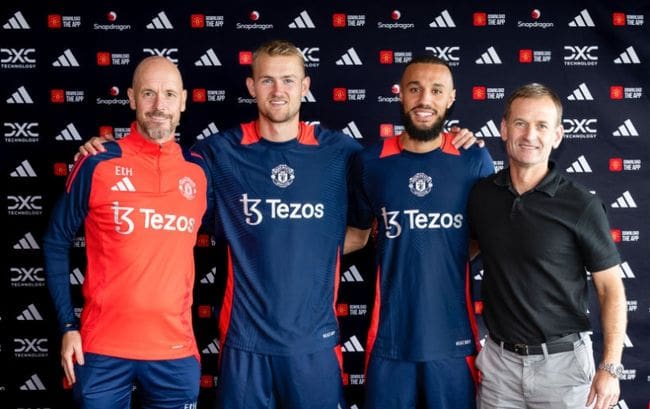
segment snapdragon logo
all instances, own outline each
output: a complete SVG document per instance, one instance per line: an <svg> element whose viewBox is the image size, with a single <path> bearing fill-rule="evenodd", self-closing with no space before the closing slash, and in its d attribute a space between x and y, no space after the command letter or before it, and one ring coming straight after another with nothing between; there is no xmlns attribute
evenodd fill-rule
<svg viewBox="0 0 650 409"><path fill-rule="evenodd" d="M401 211L390 211L383 207L381 209L382 219L384 223L386 237L390 239L396 238L400 236L404 227L414 230L437 229L460 229L463 225L463 215L459 214L432 212L423 212L418 209L409 209Z"/></svg>
<svg viewBox="0 0 650 409"><path fill-rule="evenodd" d="M193 233L197 221L192 217L181 215L158 213L155 209L149 208L143 208L137 209L132 207L120 206L118 201L114 201L112 208L114 216L115 231L120 234L125 235L132 234L136 227L136 221L134 221L135 216L139 214L142 223L141 227L145 229L156 230Z"/></svg>
<svg viewBox="0 0 650 409"><path fill-rule="evenodd" d="M273 219L323 219L325 210L323 203L286 203L279 199L264 199L250 198L246 192L241 198L242 208L246 223L252 226L261 224L264 219L264 214Z"/></svg>

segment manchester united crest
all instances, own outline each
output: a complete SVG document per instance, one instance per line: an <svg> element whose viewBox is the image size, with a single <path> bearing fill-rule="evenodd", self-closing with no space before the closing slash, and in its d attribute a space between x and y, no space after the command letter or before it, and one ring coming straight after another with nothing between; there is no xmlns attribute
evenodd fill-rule
<svg viewBox="0 0 650 409"><path fill-rule="evenodd" d="M292 168L284 164L281 164L272 169L271 178L275 185L280 187L285 188L292 184L295 178L294 171Z"/></svg>
<svg viewBox="0 0 650 409"><path fill-rule="evenodd" d="M184 197L188 200L193 200L196 196L196 184L190 177L184 177L179 180L179 189L183 197Z"/></svg>
<svg viewBox="0 0 650 409"><path fill-rule="evenodd" d="M431 191L432 187L432 178L424 173L417 173L409 179L409 183L408 185L411 192L418 197L422 197L426 195Z"/></svg>

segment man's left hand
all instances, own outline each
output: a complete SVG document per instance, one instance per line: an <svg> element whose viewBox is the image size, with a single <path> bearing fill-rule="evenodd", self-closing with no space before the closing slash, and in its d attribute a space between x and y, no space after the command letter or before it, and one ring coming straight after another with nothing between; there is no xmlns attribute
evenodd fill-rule
<svg viewBox="0 0 650 409"><path fill-rule="evenodd" d="M452 145L458 149L461 147L467 149L476 143L479 147L483 148L485 144L482 139L477 139L473 133L473 132L466 128L460 128L456 126L453 126L450 131L453 136Z"/></svg>
<svg viewBox="0 0 650 409"><path fill-rule="evenodd" d="M597 370L593 380L586 404L588 407L595 402L594 409L609 409L617 404L620 393L620 389L619 380L613 377L605 371Z"/></svg>

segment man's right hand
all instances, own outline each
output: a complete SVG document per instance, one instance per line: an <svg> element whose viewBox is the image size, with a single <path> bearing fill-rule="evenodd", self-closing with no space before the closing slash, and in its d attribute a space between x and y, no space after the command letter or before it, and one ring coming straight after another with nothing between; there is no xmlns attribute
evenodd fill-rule
<svg viewBox="0 0 650 409"><path fill-rule="evenodd" d="M82 347L81 335L79 331L73 330L75 331L68 331L63 335L61 349L61 362L65 375L66 379L70 385L74 384L76 381L74 370L74 365L75 361L79 365L84 365L84 357Z"/></svg>
<svg viewBox="0 0 650 409"><path fill-rule="evenodd" d="M113 141L114 137L111 135L107 135L103 137L93 137L89 140L79 147L79 151L74 157L74 161L79 160L82 156L95 155L102 152L105 152L106 150L102 145L109 141Z"/></svg>

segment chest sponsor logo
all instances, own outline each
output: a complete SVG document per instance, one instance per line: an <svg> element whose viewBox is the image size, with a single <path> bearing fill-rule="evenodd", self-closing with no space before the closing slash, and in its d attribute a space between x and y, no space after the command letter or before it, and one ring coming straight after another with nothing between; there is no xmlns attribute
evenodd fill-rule
<svg viewBox="0 0 650 409"><path fill-rule="evenodd" d="M461 214L446 213L434 212L424 212L417 209L409 209L401 211L390 211L383 207L381 207L381 214L385 229L385 234L387 238L392 239L400 236L404 228L412 230L441 229L462 229L464 216Z"/></svg>
<svg viewBox="0 0 650 409"><path fill-rule="evenodd" d="M285 164L281 164L272 169L271 174L271 178L274 184L280 187L285 188L291 185L295 178L295 174L294 169Z"/></svg>
<svg viewBox="0 0 650 409"><path fill-rule="evenodd" d="M323 219L325 210L323 203L297 203L293 202L287 203L279 199L266 199L250 198L247 194L243 194L240 200L246 223L253 226L258 225L264 220L265 215L273 219Z"/></svg>
<svg viewBox="0 0 650 409"><path fill-rule="evenodd" d="M160 213L152 208L137 208L125 206L120 206L118 201L115 201L111 207L113 211L115 230L118 234L127 235L132 234L136 228L142 228L148 230L175 231L193 233L196 225L196 221L194 217L169 213ZM140 215L135 221L135 215Z"/></svg>
<svg viewBox="0 0 650 409"><path fill-rule="evenodd" d="M417 173L410 178L408 185L411 192L418 197L422 197L427 195L431 191L432 187L432 178L424 173Z"/></svg>

